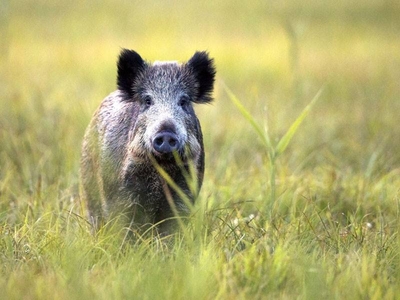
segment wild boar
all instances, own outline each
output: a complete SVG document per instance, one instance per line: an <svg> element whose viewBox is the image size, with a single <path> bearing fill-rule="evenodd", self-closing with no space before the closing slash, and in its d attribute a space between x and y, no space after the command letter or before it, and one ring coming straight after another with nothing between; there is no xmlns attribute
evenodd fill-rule
<svg viewBox="0 0 400 300"><path fill-rule="evenodd" d="M186 63L168 62L160 62L150 63L144 60L135 51L123 49L118 60L117 90L105 98L93 116L83 139L80 174L82 196L86 203L90 220L96 228L111 216L123 215L125 224L138 228L143 225L160 223L158 228L161 232L168 231L174 221L160 222L175 217L174 211L183 216L189 214L189 209L179 194L160 173L160 167L193 204L202 185L204 170L204 151L201 127L193 108L193 103L211 103L216 71L213 60L204 52L197 52ZM191 170L195 170L194 181L197 188L191 188L186 175Z"/></svg>

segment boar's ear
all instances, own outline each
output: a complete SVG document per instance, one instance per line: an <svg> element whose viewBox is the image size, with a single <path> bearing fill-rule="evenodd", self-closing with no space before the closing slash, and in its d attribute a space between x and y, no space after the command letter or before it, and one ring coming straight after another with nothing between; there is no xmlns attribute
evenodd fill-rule
<svg viewBox="0 0 400 300"><path fill-rule="evenodd" d="M197 97L192 101L199 103L209 103L213 100L211 94L213 90L214 83L216 71L214 65L213 59L210 59L207 52L196 52L187 64L192 71L196 79L198 86L198 90Z"/></svg>
<svg viewBox="0 0 400 300"><path fill-rule="evenodd" d="M118 72L117 81L118 89L126 93L129 98L132 98L134 93L133 89L133 85L137 77L144 68L146 64L139 54L132 50L123 49L120 54L117 66L118 66Z"/></svg>

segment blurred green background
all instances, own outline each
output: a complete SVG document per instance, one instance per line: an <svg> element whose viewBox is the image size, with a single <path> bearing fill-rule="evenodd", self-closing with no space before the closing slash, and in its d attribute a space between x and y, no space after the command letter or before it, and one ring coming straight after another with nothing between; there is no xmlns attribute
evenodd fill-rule
<svg viewBox="0 0 400 300"><path fill-rule="evenodd" d="M78 178L80 147L84 131L93 113L103 98L116 89L116 61L121 48L135 49L146 60L170 60L187 61L196 50L207 50L216 61L217 75L213 105L195 106L203 128L206 156L206 172L201 197L216 207L235 207L239 202L238 216L258 211L262 216L268 193L268 163L267 154L255 132L228 98L223 84L229 87L262 127L268 127L274 143L278 140L320 89L325 87L319 100L278 162L277 185L282 224L296 223L297 212L311 203L320 209L324 218L348 226L368 221L371 226L380 225L390 237L397 235L400 176L400 3L396 0L337 1L279 1L275 0L255 1L132 1L124 0L88 1L0 0L0 223L17 227L29 216L32 224L50 211L72 207L79 214ZM317 225L308 233L325 232L325 223L319 223L318 212ZM333 289L337 282L328 280L324 283ZM11 254L2 258L9 263L13 259ZM381 274L391 274L385 264ZM225 297L236 295L233 288ZM396 259L390 256L390 264Z"/></svg>
<svg viewBox="0 0 400 300"><path fill-rule="evenodd" d="M237 166L236 178L247 178L250 168L257 168L264 155L256 136L228 99L220 83L228 85L260 123L268 125L273 136L280 137L308 102L322 86L326 86L322 99L296 137L284 161L291 170L314 169L324 165L343 171L365 172L372 156L376 157L371 174L385 174L399 167L400 130L398 125L400 85L400 6L398 1L369 0L364 1L249 1L245 3L234 1L101 1L3 1L0 6L1 60L0 102L1 110L1 179L12 177L12 183L23 189L34 183L39 175L46 178L45 182L59 181L64 187L76 182L81 138L91 115L102 99L115 88L116 60L121 48L135 49L147 60L187 60L197 50L207 50L215 60L218 69L214 105L204 107L198 105L197 110L202 122L208 156L206 163L222 176L227 166Z"/></svg>

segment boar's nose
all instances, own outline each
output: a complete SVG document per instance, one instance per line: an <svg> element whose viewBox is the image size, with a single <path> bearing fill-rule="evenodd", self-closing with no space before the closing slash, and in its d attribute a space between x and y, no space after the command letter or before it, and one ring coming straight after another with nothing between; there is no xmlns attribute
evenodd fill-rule
<svg viewBox="0 0 400 300"><path fill-rule="evenodd" d="M157 152L165 154L170 153L179 149L180 145L177 135L171 132L165 131L159 133L154 137L153 142L153 147Z"/></svg>

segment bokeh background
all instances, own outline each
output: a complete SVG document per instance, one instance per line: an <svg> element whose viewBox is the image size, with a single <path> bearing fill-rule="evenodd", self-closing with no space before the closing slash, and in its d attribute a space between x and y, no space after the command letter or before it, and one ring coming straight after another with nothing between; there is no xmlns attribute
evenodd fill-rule
<svg viewBox="0 0 400 300"><path fill-rule="evenodd" d="M203 125L207 154L207 164L213 171L207 177L217 181L226 179L227 166L236 180L246 181L260 165L265 153L254 132L228 99L221 83L227 84L260 123L267 125L272 136L279 138L321 87L326 86L321 100L296 136L282 160L291 173L302 169L314 171L324 166L342 172L364 173L373 159L370 175L382 175L398 168L400 133L398 124L400 85L400 10L398 1L371 0L367 1L248 1L244 3L233 1L101 1L8 1L2 0L0 9L1 57L1 178L9 178L20 190L31 189L40 176L46 184L58 183L66 187L76 183L81 140L91 115L103 98L116 88L116 60L121 48L135 49L147 60L188 60L196 50L207 50L214 59L218 70L214 105L204 107L198 105L197 110Z"/></svg>

